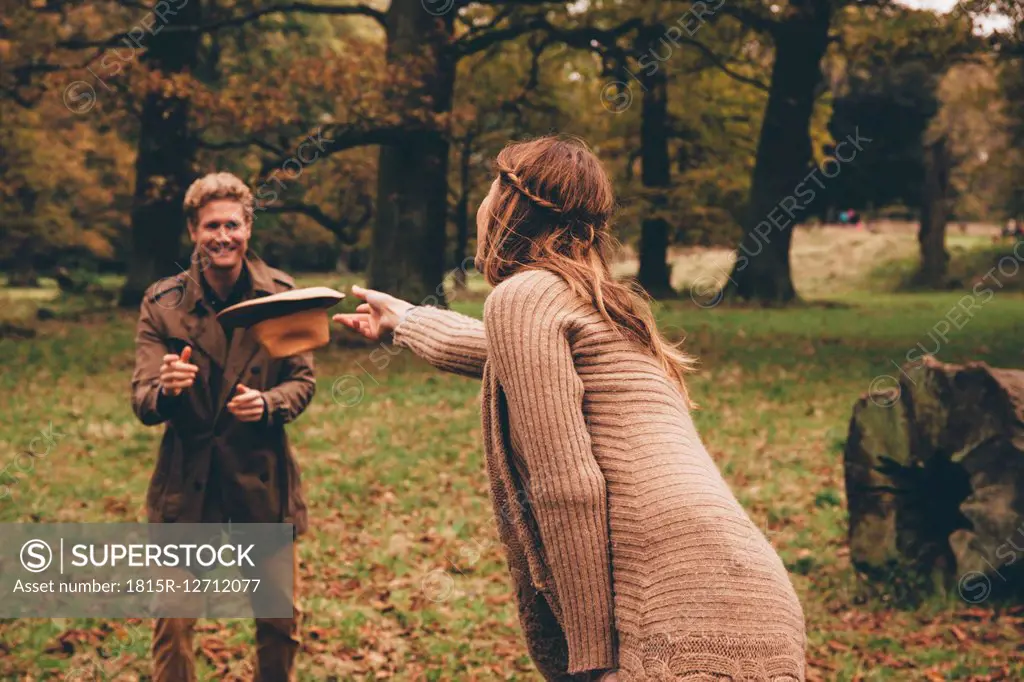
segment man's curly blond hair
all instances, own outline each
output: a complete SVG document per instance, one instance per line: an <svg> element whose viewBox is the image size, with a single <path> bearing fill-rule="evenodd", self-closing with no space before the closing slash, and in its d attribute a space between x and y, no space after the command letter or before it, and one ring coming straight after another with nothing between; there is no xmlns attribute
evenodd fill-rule
<svg viewBox="0 0 1024 682"><path fill-rule="evenodd" d="M253 208L253 195L250 189L243 181L233 174L225 172L208 174L194 181L186 192L184 202L184 212L190 225L195 226L197 222L200 209L208 203L215 200L224 199L237 201L242 205L245 223L251 227Z"/></svg>

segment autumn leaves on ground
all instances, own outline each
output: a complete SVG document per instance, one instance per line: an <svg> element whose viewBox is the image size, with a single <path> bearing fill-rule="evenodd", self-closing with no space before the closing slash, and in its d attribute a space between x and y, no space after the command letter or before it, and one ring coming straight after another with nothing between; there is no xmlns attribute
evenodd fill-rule
<svg viewBox="0 0 1024 682"><path fill-rule="evenodd" d="M851 406L878 375L890 374L917 343L932 347L929 332L970 289L971 277L985 274L996 256L988 234L953 236L953 272L963 272L965 289L946 293L891 293L914 248L913 233L811 230L797 234L794 272L819 279L814 290L829 292L824 299L793 308L768 311L717 306L703 310L686 297L657 306L661 327L701 357L702 369L691 381L702 436L740 499L783 557L806 610L810 642L809 680L1024 680L1024 611L937 594L909 607L884 585L859 585L848 559L842 453ZM385 357L339 332L340 343L318 354L318 396L291 432L302 462L312 530L300 543L304 642L299 664L300 680L537 680L523 646L490 513L481 454L476 382L434 371L404 351ZM10 485L12 495L0 502L2 522L139 521L160 430L142 427L127 404L134 318L89 300L57 298L55 290L0 289L2 307L0 441L8 461L43 429L59 434L50 452ZM147 621L24 620L0 622L0 680L142 680L149 674ZM937 352L944 361L983 360L1002 367L1024 367L1024 297L1019 286L996 292ZM250 679L251 625L244 620L202 621L195 636L203 680ZM676 275L715 270L723 252L686 253L676 260ZM454 295L454 308L479 316L485 291L474 279L468 291ZM346 287L350 282L331 275L306 275L301 283ZM57 319L36 321L39 306L51 308Z"/></svg>

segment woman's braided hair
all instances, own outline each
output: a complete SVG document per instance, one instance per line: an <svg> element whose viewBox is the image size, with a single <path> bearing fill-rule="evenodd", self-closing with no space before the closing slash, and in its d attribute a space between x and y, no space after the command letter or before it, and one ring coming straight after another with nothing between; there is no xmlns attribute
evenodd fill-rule
<svg viewBox="0 0 1024 682"><path fill-rule="evenodd" d="M594 217L585 215L580 211L576 211L574 216L570 214L562 206L537 194L528 188L513 169L499 158L495 164L501 181L506 184L535 205L560 217L564 218L569 224L570 229L580 223L589 229L585 240L589 243L595 242L596 235L592 220L587 220Z"/></svg>
<svg viewBox="0 0 1024 682"><path fill-rule="evenodd" d="M576 293L592 301L602 316L625 337L645 348L656 358L687 398L684 375L695 362L678 347L665 341L658 332L646 297L637 286L614 279L609 265L615 245L609 229L615 205L612 183L600 162L582 139L559 136L549 136L507 145L498 155L494 165L498 178L496 189L481 206L481 219L485 221L480 266L489 284L496 285L522 269L547 269L560 275Z"/></svg>
<svg viewBox="0 0 1024 682"><path fill-rule="evenodd" d="M522 182L518 175L510 167L499 160L496 165L503 181L538 206L559 214L563 214L563 209L556 204L530 191Z"/></svg>

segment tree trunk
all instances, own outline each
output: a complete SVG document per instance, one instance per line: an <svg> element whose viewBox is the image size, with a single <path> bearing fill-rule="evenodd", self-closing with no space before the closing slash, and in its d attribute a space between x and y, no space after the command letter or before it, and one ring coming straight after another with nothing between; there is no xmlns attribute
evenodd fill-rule
<svg viewBox="0 0 1024 682"><path fill-rule="evenodd" d="M667 204L666 193L671 183L670 158L668 144L667 78L664 63L651 63L655 71L641 75L643 87L641 114L641 149L642 183L649 192L650 197L646 209L647 215L642 222L639 252L638 282L652 298L661 298L675 295L669 279L671 274L668 259L670 226L664 215ZM640 44L655 55L662 54L658 43L665 32L659 27L658 31L648 32Z"/></svg>
<svg viewBox="0 0 1024 682"><path fill-rule="evenodd" d="M146 94L142 106L136 168L135 188L131 216L131 251L126 280L119 301L122 306L138 306L147 287L161 278L175 275L180 271L181 237L185 221L183 206L184 193L195 176L193 163L196 147L189 130L189 103L186 98L168 97L159 92ZM194 0L182 6L176 15L168 15L168 26L150 37L146 45L147 50L141 58L147 65L167 76L193 71L196 66L200 41L198 32L172 29L176 27L200 24L202 2Z"/></svg>
<svg viewBox="0 0 1024 682"><path fill-rule="evenodd" d="M468 246L470 217L469 212L470 185L471 179L470 175L471 165L473 136L468 133L461 147L459 172L460 176L459 196L455 211L456 235L456 243L454 256L455 272L455 286L460 289L465 289L467 279L466 262Z"/></svg>
<svg viewBox="0 0 1024 682"><path fill-rule="evenodd" d="M760 132L742 239L738 245L737 259L725 288L726 296L768 304L779 304L792 301L796 296L791 276L789 253L794 224L800 217L791 218L779 207L813 200L800 192L819 191L823 183L808 178L812 168L812 154L809 130L817 88L821 80L820 62L826 50L832 11L830 1L807 2L791 10L797 13L792 18L779 23L774 31L775 55L763 124Z"/></svg>
<svg viewBox="0 0 1024 682"><path fill-rule="evenodd" d="M8 273L7 286L13 288L34 288L39 286L39 279L38 274L32 266L31 262L21 262L15 261L14 268Z"/></svg>
<svg viewBox="0 0 1024 682"><path fill-rule="evenodd" d="M949 216L949 189L950 159L946 137L942 136L926 146L924 157L924 180L922 190L920 225L918 237L921 257L920 268L915 278L915 284L937 289L943 285L946 275L949 256L945 248L945 239L946 227Z"/></svg>
<svg viewBox="0 0 1024 682"><path fill-rule="evenodd" d="M15 250L7 280L7 287L39 287L39 279L34 260L34 255L38 250L37 244L38 240L33 232L28 232ZM26 211L25 215L31 215L31 211ZM33 226L29 225L27 229L32 230ZM26 203L34 205L34 201Z"/></svg>
<svg viewBox="0 0 1024 682"><path fill-rule="evenodd" d="M371 244L369 286L416 303L445 303L443 284L445 257L449 144L443 132L419 129L412 125L408 137L401 144L381 147L379 157L376 221ZM425 11L419 0L393 0L387 13L388 35L388 61L393 67L402 68L401 64L428 64L423 70L423 82L410 90L406 111L428 108L435 114L445 114L451 110L456 62L444 51L452 34L452 12L437 17Z"/></svg>

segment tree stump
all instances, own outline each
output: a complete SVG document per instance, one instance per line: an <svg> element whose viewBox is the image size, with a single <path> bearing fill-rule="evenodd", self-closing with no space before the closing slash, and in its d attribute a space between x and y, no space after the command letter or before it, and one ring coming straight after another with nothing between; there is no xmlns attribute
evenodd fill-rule
<svg viewBox="0 0 1024 682"><path fill-rule="evenodd" d="M21 268L10 272L8 276L7 286L13 288L33 288L39 286L39 280L38 275L34 269L30 268Z"/></svg>
<svg viewBox="0 0 1024 682"><path fill-rule="evenodd" d="M1024 594L1024 442L1024 371L990 368L986 364L950 365L929 358L904 366L894 389L874 390L856 402L843 459L849 512L850 555L856 569L870 578L898 569L912 571L947 589L955 586L964 600L977 604L993 593L1019 596Z"/></svg>

